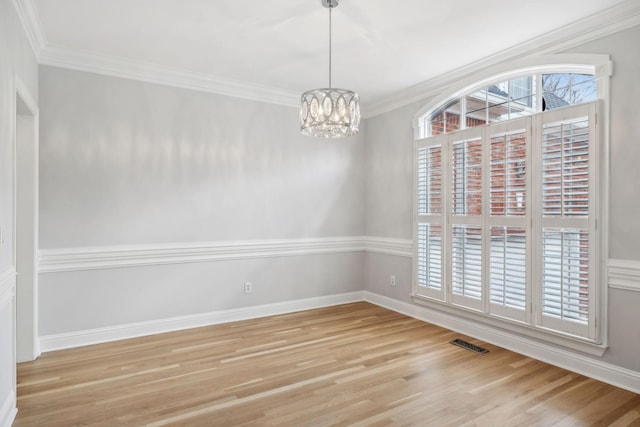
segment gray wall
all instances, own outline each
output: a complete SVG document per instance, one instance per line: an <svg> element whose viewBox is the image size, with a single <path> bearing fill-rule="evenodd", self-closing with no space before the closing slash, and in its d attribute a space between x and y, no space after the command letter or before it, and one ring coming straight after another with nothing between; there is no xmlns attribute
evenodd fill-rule
<svg viewBox="0 0 640 427"><path fill-rule="evenodd" d="M321 140L300 136L298 129L298 113L296 109L87 73L40 66L41 127L41 197L40 248L50 248L206 241L362 235L363 230L363 180L364 134L345 140Z"/></svg>
<svg viewBox="0 0 640 427"><path fill-rule="evenodd" d="M609 258L640 260L640 223L638 216L640 205L638 194L640 147L640 120L638 72L640 68L640 51L636 48L640 37L640 27L635 27L571 49L570 53L609 54L614 65L614 74L611 80L611 134L610 249ZM413 139L412 120L417 111L429 101L421 102L369 119L368 123L366 175L366 234L400 238L412 238L412 155ZM602 360L640 372L640 334L637 329L640 324L640 293L615 289L609 289L609 333L610 347ZM365 263L368 290L407 302L411 288L411 264L406 258L367 253ZM388 286L389 273L408 280L399 280L396 289Z"/></svg>
<svg viewBox="0 0 640 427"><path fill-rule="evenodd" d="M38 94L37 64L27 39L23 32L17 15L10 0L0 0L0 225L4 232L5 245L0 249L0 277L5 277L15 268L14 235L14 184L15 180L14 159L14 150L16 111L14 80L14 74L23 82L31 96L36 99ZM14 376L15 366L14 356L15 348L14 314L15 306L12 294L15 281L13 277L5 283L0 283L0 409L5 403L10 404L8 400L15 391L15 380ZM9 413L0 413L0 424L4 418ZM3 409L11 410L16 406L8 406Z"/></svg>
<svg viewBox="0 0 640 427"><path fill-rule="evenodd" d="M299 135L297 109L46 66L40 66L41 129L40 154L40 249L111 247L118 249L147 245L168 245L181 243L361 236L364 231L364 143L366 131L348 140L320 140ZM364 254L357 252L122 268L40 274L40 334L50 335L173 317L363 290ZM241 289L244 281L253 281L254 293L246 296Z"/></svg>

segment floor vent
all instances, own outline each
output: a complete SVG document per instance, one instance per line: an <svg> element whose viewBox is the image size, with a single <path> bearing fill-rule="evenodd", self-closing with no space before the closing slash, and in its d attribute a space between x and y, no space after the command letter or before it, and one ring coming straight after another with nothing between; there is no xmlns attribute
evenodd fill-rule
<svg viewBox="0 0 640 427"><path fill-rule="evenodd" d="M478 354L483 354L488 352L488 350L468 342L461 339L456 339L449 342L452 344L461 347Z"/></svg>

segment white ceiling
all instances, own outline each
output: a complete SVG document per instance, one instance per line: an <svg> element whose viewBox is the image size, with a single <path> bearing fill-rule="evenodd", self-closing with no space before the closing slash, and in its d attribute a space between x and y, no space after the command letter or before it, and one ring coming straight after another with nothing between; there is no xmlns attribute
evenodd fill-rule
<svg viewBox="0 0 640 427"><path fill-rule="evenodd" d="M328 9L321 7L321 0L60 0L19 0L29 4L38 26L43 52L59 50L78 56L96 56L133 65L145 63L161 69L182 71L206 76L217 82L252 85L295 95L312 88L326 86L328 82ZM447 72L553 31L622 3L638 0L396 0L342 0L333 13L333 86L359 91L364 110L369 103L378 104L394 94Z"/></svg>

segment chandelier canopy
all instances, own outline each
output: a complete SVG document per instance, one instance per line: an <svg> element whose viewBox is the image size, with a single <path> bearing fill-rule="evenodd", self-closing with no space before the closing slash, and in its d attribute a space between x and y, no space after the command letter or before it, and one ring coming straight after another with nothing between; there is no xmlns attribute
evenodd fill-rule
<svg viewBox="0 0 640 427"><path fill-rule="evenodd" d="M360 114L359 98L358 94L350 90L334 88L331 87L332 41L331 36L331 12L333 8L338 6L338 0L321 0L324 7L329 8L329 87L309 90L302 94L300 112L301 133L305 135L327 138L340 138L357 134L359 130Z"/></svg>

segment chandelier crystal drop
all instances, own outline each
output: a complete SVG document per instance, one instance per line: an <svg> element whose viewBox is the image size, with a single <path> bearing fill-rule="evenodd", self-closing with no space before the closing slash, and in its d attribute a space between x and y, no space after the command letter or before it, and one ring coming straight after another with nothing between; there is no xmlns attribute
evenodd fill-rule
<svg viewBox="0 0 640 427"><path fill-rule="evenodd" d="M329 88L314 89L304 92L301 97L300 117L301 133L305 135L326 138L340 138L355 135L359 132L360 112L359 97L357 93L345 89L331 88L331 9L338 6L338 0L321 0L324 7L329 9Z"/></svg>

